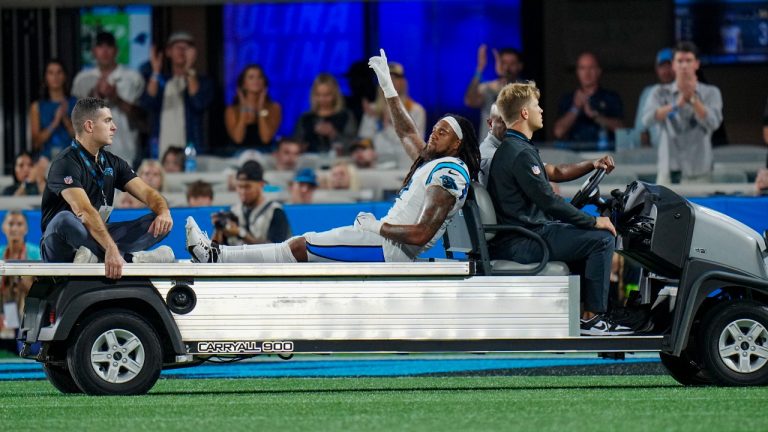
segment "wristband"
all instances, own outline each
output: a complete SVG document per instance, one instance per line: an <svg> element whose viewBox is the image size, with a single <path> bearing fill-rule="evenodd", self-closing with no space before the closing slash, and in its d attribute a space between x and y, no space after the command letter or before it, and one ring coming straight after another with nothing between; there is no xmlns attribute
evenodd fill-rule
<svg viewBox="0 0 768 432"><path fill-rule="evenodd" d="M482 79L482 72L479 72L479 71L475 73L474 76L475 79L480 80Z"/></svg>
<svg viewBox="0 0 768 432"><path fill-rule="evenodd" d="M399 96L391 81L389 81L389 82L383 85L380 82L380 86L386 99L387 99Z"/></svg>
<svg viewBox="0 0 768 432"><path fill-rule="evenodd" d="M240 111L246 113L255 113L255 110L249 107L244 106L240 108Z"/></svg>
<svg viewBox="0 0 768 432"><path fill-rule="evenodd" d="M670 119L674 117L677 113L678 109L677 105L674 105L672 109L667 115L668 118Z"/></svg>
<svg viewBox="0 0 768 432"><path fill-rule="evenodd" d="M569 112L570 112L574 114L578 114L580 110L574 105L569 108Z"/></svg>
<svg viewBox="0 0 768 432"><path fill-rule="evenodd" d="M161 74L157 72L153 72L150 77L150 79L153 79L159 82L161 79Z"/></svg>

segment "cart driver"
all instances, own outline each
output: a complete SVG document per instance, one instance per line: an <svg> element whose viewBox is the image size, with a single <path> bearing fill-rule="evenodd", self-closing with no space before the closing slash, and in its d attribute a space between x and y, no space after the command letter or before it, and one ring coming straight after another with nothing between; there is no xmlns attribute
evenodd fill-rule
<svg viewBox="0 0 768 432"><path fill-rule="evenodd" d="M69 147L59 153L51 163L42 200L42 224L41 254L44 262L70 262L85 263L104 262L106 278L117 279L121 277L123 264L127 262L171 262L175 260L172 250L167 245L149 252L145 250L161 241L171 230L173 223L167 203L161 195L138 177L128 163L103 148L111 143L116 130L111 111L105 101L95 98L85 98L78 101L71 115L76 137ZM152 213L131 221L108 223L112 209L115 189L124 190L148 206Z"/></svg>
<svg viewBox="0 0 768 432"><path fill-rule="evenodd" d="M569 177L568 173L556 172L557 166L545 166L531 140L533 132L543 127L543 111L539 105L540 93L533 82L509 84L501 90L496 103L507 129L502 142L492 159L488 179L488 190L495 208L499 224L522 226L532 230L541 236L548 245L551 260L571 262L584 262L584 310L581 318L581 334L596 336L620 335L632 333L630 328L612 322L606 313L609 293L609 280L614 244L615 228L608 217L594 217L572 206L554 193L549 182L550 177ZM523 263L535 262L541 260L541 251L530 238L500 233L490 246L491 258L511 260ZM588 161L568 167L571 171L579 171L579 176L598 168L603 168L610 172L613 168L613 159L608 157L592 161Z"/></svg>
<svg viewBox="0 0 768 432"><path fill-rule="evenodd" d="M381 55L370 58L369 65L375 72L388 104L395 129L405 150L414 162L392 207L384 218L378 220L373 214L362 212L357 215L353 225L337 228L324 232L311 232L276 244L233 246L220 246L210 241L191 217L187 219L186 232L187 238L186 245L194 260L201 262L241 263L248 262L323 262L332 261L355 262L408 262L433 245L444 231L450 219L462 206L467 195L471 179L476 179L480 162L477 138L471 122L461 116L447 115L434 125L428 143L424 141L404 107L393 85L385 53L381 50Z"/></svg>

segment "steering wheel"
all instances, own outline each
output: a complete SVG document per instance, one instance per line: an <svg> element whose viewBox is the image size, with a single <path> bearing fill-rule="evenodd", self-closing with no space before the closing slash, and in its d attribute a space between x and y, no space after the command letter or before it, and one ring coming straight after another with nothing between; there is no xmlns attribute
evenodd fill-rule
<svg viewBox="0 0 768 432"><path fill-rule="evenodd" d="M577 208L580 209L594 200L596 197L599 198L599 184L604 178L606 174L606 170L601 168L596 170L583 184L578 192L574 196L571 201L572 205Z"/></svg>

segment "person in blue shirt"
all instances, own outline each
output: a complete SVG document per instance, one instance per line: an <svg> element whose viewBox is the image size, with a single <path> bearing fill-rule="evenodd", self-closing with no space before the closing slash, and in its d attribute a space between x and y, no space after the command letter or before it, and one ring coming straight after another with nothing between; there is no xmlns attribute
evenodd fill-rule
<svg viewBox="0 0 768 432"><path fill-rule="evenodd" d="M2 276L0 280L0 305L4 305L0 312L0 340L14 339L18 328L19 319L23 311L25 299L33 281L33 277L11 276ZM26 217L20 210L9 210L5 215L2 225L2 231L6 238L7 243L0 246L0 255L4 261L11 260L40 260L40 247L26 241L26 236L28 232L28 225ZM0 345L9 346L8 344L2 343ZM8 316L3 314L15 315Z"/></svg>
<svg viewBox="0 0 768 432"><path fill-rule="evenodd" d="M6 212L2 225L2 230L7 243L0 246L0 254L3 260L40 260L40 250L38 246L32 243L26 242L26 236L28 232L28 225L26 217L20 210L10 210Z"/></svg>
<svg viewBox="0 0 768 432"><path fill-rule="evenodd" d="M77 100L69 94L68 75L61 61L52 58L46 63L42 80L40 98L32 103L29 110L29 123L31 135L33 153L51 159L62 150L68 146L74 134L74 129L69 118Z"/></svg>

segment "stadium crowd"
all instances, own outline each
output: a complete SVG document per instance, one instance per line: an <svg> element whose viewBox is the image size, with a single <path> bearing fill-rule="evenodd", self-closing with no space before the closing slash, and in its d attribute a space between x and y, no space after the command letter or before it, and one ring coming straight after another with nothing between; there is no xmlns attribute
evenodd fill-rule
<svg viewBox="0 0 768 432"><path fill-rule="evenodd" d="M345 97L334 75L319 73L309 90L310 109L297 119L292 136L277 136L283 120L282 104L271 97L268 77L262 65L250 64L238 74L236 95L223 113L224 131L203 132L204 117L217 114L210 112L215 86L203 71L198 71L196 42L189 32L172 33L162 50L153 47L149 60L139 72L117 63L118 48L113 34L100 31L92 42L93 63L70 79L62 63L54 58L47 63L41 81L41 95L29 108L30 141L24 154L20 154L12 184L5 187L3 195L33 195L39 192L49 160L68 145L75 134L69 116L77 98L91 96L108 100L118 129L110 151L138 168L145 160L160 160L165 173L225 170L232 179L235 170L247 160L257 160L267 173L310 168L316 171L319 189L343 189L329 181L329 169L342 159L358 170L406 169L411 163L399 144L380 90L370 101L362 91ZM753 182L757 191L765 188L765 173L719 166L712 148L727 141L722 125L722 98L719 89L703 80L695 46L689 45L687 64L673 65L674 51L670 48L659 49L654 66L659 81L648 85L639 97L633 126L624 117L624 103L618 93L600 85L603 71L596 53L585 50L575 60L576 89L561 96L552 128L553 148L582 152L605 151L632 152L643 167L624 166L624 172L663 184L699 182L708 183ZM503 85L527 78L522 53L514 48L498 48L478 47L476 72L469 81L464 98L465 106L481 110L481 120L477 125L479 138L487 137L491 106ZM422 136L426 131L426 109L409 95L405 65L391 61L390 72L396 89ZM370 71L349 66L348 81L373 83ZM491 56L496 79L481 82ZM26 163L31 160L32 170L17 167ZM274 185L289 188L287 180ZM763 121L768 125L768 103ZM354 181L356 170L346 170ZM228 190L234 190L234 181L228 181ZM194 160L184 161L191 152ZM205 160L197 166L198 156Z"/></svg>
<svg viewBox="0 0 768 432"><path fill-rule="evenodd" d="M92 42L94 63L71 77L58 59L48 60L42 76L40 98L30 104L28 115L31 141L16 157L12 176L3 189L4 197L41 196L46 187L46 175L51 161L71 144L76 132L70 116L78 99L90 97L104 100L110 108L117 130L109 151L131 164L142 181L163 194L171 207L224 205L230 209L212 214L215 229L212 238L220 244L232 246L282 242L293 233L282 205L324 202L352 202L387 199L397 192L413 161L401 144L381 89L371 101L360 93L345 97L334 75L321 72L308 90L310 110L300 115L292 136L277 136L284 117L281 102L272 98L265 66L256 64L246 65L237 78L236 96L223 112L224 131L204 134L204 117L223 114L210 112L216 86L198 67L197 43L189 32L173 32L162 49L153 47L147 66L139 72L117 63L117 45L114 35L100 31ZM631 128L624 114L624 103L617 93L600 85L603 72L597 54L586 50L575 59L576 88L561 97L554 119L548 125L557 141L541 153L545 163L574 162L608 152L616 152L618 184L638 179L667 184L751 183L756 194L768 193L768 169L745 170L740 166L720 163L714 145L723 143L723 99L717 87L704 81L695 45L683 42L674 48L660 48L653 64L658 80L645 88L637 101L637 115ZM526 80L523 52L513 48L481 46L477 50L476 72L469 80L464 99L465 106L481 110L477 139L501 142L506 127L493 106L505 85ZM7 211L3 228L8 244L3 259L39 259L40 251L26 237L26 221L19 211ZM427 132L427 110L409 95L406 65L390 61L389 72L396 92L421 137ZM28 281L3 278L0 299L20 309ZM117 208L140 208L146 205L124 191L114 201ZM0 337L7 337L12 323L7 311L0 323ZM496 79L481 81L491 57ZM375 83L373 74L366 67L358 72L364 82ZM768 145L768 102L763 117L763 139ZM5 200L4 209L15 209L14 201ZM749 149L750 155L759 154L759 149Z"/></svg>

